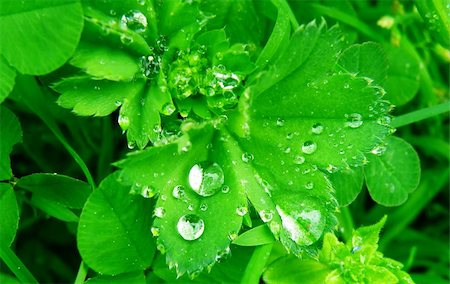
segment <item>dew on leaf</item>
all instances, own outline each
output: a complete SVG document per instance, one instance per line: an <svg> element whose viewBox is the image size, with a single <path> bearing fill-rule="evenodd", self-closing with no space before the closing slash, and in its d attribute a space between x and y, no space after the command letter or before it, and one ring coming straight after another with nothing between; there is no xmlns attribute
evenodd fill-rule
<svg viewBox="0 0 450 284"><path fill-rule="evenodd" d="M345 116L346 120L345 125L347 127L353 128L357 128L361 126L363 124L362 115L358 113L354 113L350 114L346 114Z"/></svg>
<svg viewBox="0 0 450 284"><path fill-rule="evenodd" d="M331 164L329 164L326 168L326 169L329 173L333 173L337 171L338 169L337 167Z"/></svg>
<svg viewBox="0 0 450 284"><path fill-rule="evenodd" d="M208 205L206 203L202 203L200 206L200 210L202 211L206 211L208 209Z"/></svg>
<svg viewBox="0 0 450 284"><path fill-rule="evenodd" d="M273 218L273 211L271 210L266 210L262 209L264 210L259 211L259 215L262 221L266 223L271 221Z"/></svg>
<svg viewBox="0 0 450 284"><path fill-rule="evenodd" d="M285 120L281 118L277 118L276 125L280 127L284 126L285 121L283 121Z"/></svg>
<svg viewBox="0 0 450 284"><path fill-rule="evenodd" d="M173 114L176 109L175 105L174 105L171 103L166 103L162 108L162 114L167 115L169 115Z"/></svg>
<svg viewBox="0 0 450 284"><path fill-rule="evenodd" d="M380 146L377 146L371 150L371 153L375 155L382 155L386 150L386 146L382 145L378 145Z"/></svg>
<svg viewBox="0 0 450 284"><path fill-rule="evenodd" d="M298 165L303 164L305 162L305 158L304 157L300 155L296 155L294 158L293 162Z"/></svg>
<svg viewBox="0 0 450 284"><path fill-rule="evenodd" d="M311 181L310 181L306 183L305 186L306 189L313 189L314 185L315 184Z"/></svg>
<svg viewBox="0 0 450 284"><path fill-rule="evenodd" d="M302 146L302 152L306 154L310 154L314 153L317 149L317 144L315 142L311 141L305 141Z"/></svg>
<svg viewBox="0 0 450 284"><path fill-rule="evenodd" d="M130 121L128 117L123 115L119 115L118 119L118 123L122 130L124 130L124 131L128 129L130 124Z"/></svg>
<svg viewBox="0 0 450 284"><path fill-rule="evenodd" d="M190 241L195 240L201 237L204 231L205 227L204 222L198 215L194 214L186 214L188 215L184 215L178 220L177 227L178 232L183 239Z"/></svg>
<svg viewBox="0 0 450 284"><path fill-rule="evenodd" d="M248 163L252 161L253 161L254 157L253 154L246 152L242 154L241 158L243 162Z"/></svg>
<svg viewBox="0 0 450 284"><path fill-rule="evenodd" d="M236 212L239 216L243 217L242 216L246 215L248 211L247 207L244 206L240 206L236 208Z"/></svg>
<svg viewBox="0 0 450 284"><path fill-rule="evenodd" d="M185 189L182 185L178 185L173 188L172 193L173 197L177 199L181 199L181 198L185 197L186 193L185 194Z"/></svg>
<svg viewBox="0 0 450 284"><path fill-rule="evenodd" d="M129 11L129 12L123 15L122 15L121 19L120 24L123 29L129 29L134 31L138 33L144 33L147 27L147 19L144 14L139 11Z"/></svg>
<svg viewBox="0 0 450 284"><path fill-rule="evenodd" d="M315 123L312 127L311 129L312 133L318 135L322 133L324 129L324 126L323 125L319 123Z"/></svg>
<svg viewBox="0 0 450 284"><path fill-rule="evenodd" d="M195 192L201 196L205 197L213 195L221 189L224 182L224 174L222 169L217 163L203 162L194 165L190 170L189 175L189 182L190 186Z"/></svg>
<svg viewBox="0 0 450 284"><path fill-rule="evenodd" d="M124 33L120 35L120 39L123 44L126 45L131 45L129 44L133 43L133 39L130 35L126 34L125 35Z"/></svg>
<svg viewBox="0 0 450 284"><path fill-rule="evenodd" d="M284 148L283 152L287 154L291 152L291 148L289 147L285 147L287 148Z"/></svg>
<svg viewBox="0 0 450 284"><path fill-rule="evenodd" d="M141 195L145 198L149 198L153 197L156 193L156 192L155 188L154 188L150 186L143 186L142 188Z"/></svg>
<svg viewBox="0 0 450 284"><path fill-rule="evenodd" d="M160 233L160 232L159 228L155 227L151 227L151 232L154 237L158 237Z"/></svg>
<svg viewBox="0 0 450 284"><path fill-rule="evenodd" d="M228 259L231 254L231 252L230 247L228 247L223 250L218 252L215 258L216 262L220 262Z"/></svg>
<svg viewBox="0 0 450 284"><path fill-rule="evenodd" d="M194 209L194 205L193 204L189 204L188 206L188 210L191 211L195 210Z"/></svg>
<svg viewBox="0 0 450 284"><path fill-rule="evenodd" d="M230 191L230 187L226 185L224 185L223 187L222 185L221 191L226 194L227 193Z"/></svg>
<svg viewBox="0 0 450 284"><path fill-rule="evenodd" d="M162 207L157 207L156 209L155 207L154 214L155 216L159 218L163 218L165 214L165 209Z"/></svg>

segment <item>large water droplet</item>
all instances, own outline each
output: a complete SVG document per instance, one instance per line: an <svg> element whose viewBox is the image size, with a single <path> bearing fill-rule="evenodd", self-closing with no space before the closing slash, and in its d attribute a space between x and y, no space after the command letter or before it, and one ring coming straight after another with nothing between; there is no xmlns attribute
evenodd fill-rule
<svg viewBox="0 0 450 284"><path fill-rule="evenodd" d="M128 129L130 124L130 121L128 117L123 115L119 115L118 119L118 123L119 125L124 131Z"/></svg>
<svg viewBox="0 0 450 284"><path fill-rule="evenodd" d="M188 215L183 215L179 220L177 224L177 229L180 235L183 239L191 241L200 238L204 231L205 226L203 221L198 215L194 214L186 214Z"/></svg>
<svg viewBox="0 0 450 284"><path fill-rule="evenodd" d="M318 123L317 123L312 126L311 130L313 134L317 134L317 135L322 133L324 129L324 126L322 124Z"/></svg>
<svg viewBox="0 0 450 284"><path fill-rule="evenodd" d="M345 115L346 119L345 126L348 127L353 128L357 128L361 126L363 124L362 115L357 113L353 113L351 114L347 114Z"/></svg>
<svg viewBox="0 0 450 284"><path fill-rule="evenodd" d="M302 148L302 152L306 154L310 154L314 153L317 149L317 144L315 142L311 141L307 141L303 143Z"/></svg>
<svg viewBox="0 0 450 284"><path fill-rule="evenodd" d="M125 29L126 28L127 28L136 32L140 33L145 32L145 31L147 27L147 19L144 14L139 11L130 11L122 16L121 19L121 27Z"/></svg>
<svg viewBox="0 0 450 284"><path fill-rule="evenodd" d="M221 189L224 182L224 174L222 169L217 163L203 162L204 163L195 164L191 169L189 173L189 183L191 187L195 192L201 196L205 197L213 195Z"/></svg>

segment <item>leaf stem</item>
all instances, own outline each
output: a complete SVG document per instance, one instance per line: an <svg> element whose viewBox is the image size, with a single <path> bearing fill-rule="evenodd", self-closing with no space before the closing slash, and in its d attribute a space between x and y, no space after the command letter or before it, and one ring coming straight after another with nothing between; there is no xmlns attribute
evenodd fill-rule
<svg viewBox="0 0 450 284"><path fill-rule="evenodd" d="M430 118L435 116L446 112L450 112L450 102L437 105L411 112L394 118L392 122L392 126L396 128L408 125L425 119Z"/></svg>
<svg viewBox="0 0 450 284"><path fill-rule="evenodd" d="M273 245L274 244L267 244L260 246L256 247L249 261L244 274L241 280L241 283L249 284L256 283L254 284L260 283L260 278L264 268L270 255Z"/></svg>
<svg viewBox="0 0 450 284"><path fill-rule="evenodd" d="M39 283L27 268L17 256L11 248L6 246L5 244L0 244L0 256L1 258L4 262L14 274L22 283Z"/></svg>
<svg viewBox="0 0 450 284"><path fill-rule="evenodd" d="M87 265L82 261L81 261L80 265L76 278L74 282L74 284L80 284L84 283L89 269Z"/></svg>

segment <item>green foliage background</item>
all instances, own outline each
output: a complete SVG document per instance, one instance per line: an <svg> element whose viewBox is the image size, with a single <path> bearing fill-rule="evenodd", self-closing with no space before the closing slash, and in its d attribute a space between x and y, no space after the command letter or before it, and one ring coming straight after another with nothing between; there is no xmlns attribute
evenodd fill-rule
<svg viewBox="0 0 450 284"><path fill-rule="evenodd" d="M404 1L394 0L289 1L285 0L129 0L125 1L35 0L26 1L0 0L0 283L149 283L172 282L230 283L449 283L449 120L450 6L443 0ZM206 197L191 189L190 168L205 161L214 162L223 175L218 192ZM197 240L189 241L180 236L177 222L190 213L200 217L205 227ZM181 198L174 195L175 188L183 189Z"/></svg>

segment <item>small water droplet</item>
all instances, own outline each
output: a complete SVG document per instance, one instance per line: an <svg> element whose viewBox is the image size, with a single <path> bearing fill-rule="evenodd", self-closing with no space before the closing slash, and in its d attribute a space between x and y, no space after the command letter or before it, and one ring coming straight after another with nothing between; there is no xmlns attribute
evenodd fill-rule
<svg viewBox="0 0 450 284"><path fill-rule="evenodd" d="M127 29L127 28L134 31L138 33L144 33L147 27L147 19L144 14L139 11L130 11L122 16L121 18L121 22L120 24L123 29Z"/></svg>
<svg viewBox="0 0 450 284"><path fill-rule="evenodd" d="M300 155L296 155L293 162L298 165L303 164L305 162L305 158L304 157Z"/></svg>
<svg viewBox="0 0 450 284"><path fill-rule="evenodd" d="M348 127L353 128L357 128L361 126L363 124L362 115L358 113L354 113L350 114L347 114L345 115L346 119L345 126Z"/></svg>
<svg viewBox="0 0 450 284"><path fill-rule="evenodd" d="M243 153L241 157L242 161L246 163L251 163L249 162L253 161L254 157L253 154L246 152L244 153Z"/></svg>
<svg viewBox="0 0 450 284"><path fill-rule="evenodd" d="M313 189L314 185L315 184L311 181L310 181L305 184L305 188L311 190L309 189Z"/></svg>
<svg viewBox="0 0 450 284"><path fill-rule="evenodd" d="M302 148L302 152L306 154L310 154L314 153L317 149L317 144L315 142L311 141L307 141L303 143Z"/></svg>
<svg viewBox="0 0 450 284"><path fill-rule="evenodd" d="M208 209L208 205L206 203L202 203L200 206L200 210L202 211L206 211Z"/></svg>
<svg viewBox="0 0 450 284"><path fill-rule="evenodd" d="M189 204L188 206L188 210L191 211L195 210L194 209L194 208L193 204Z"/></svg>
<svg viewBox="0 0 450 284"><path fill-rule="evenodd" d="M162 108L162 114L167 115L167 116L173 114L176 109L175 105L174 105L171 103L166 103Z"/></svg>
<svg viewBox="0 0 450 284"><path fill-rule="evenodd" d="M186 214L188 215L184 215L178 220L177 227L178 232L183 239L190 241L200 238L204 231L205 227L204 222L198 215L194 214Z"/></svg>
<svg viewBox="0 0 450 284"><path fill-rule="evenodd" d="M286 139L291 140L293 138L294 134L295 133L290 132L292 133L288 133L286 136Z"/></svg>
<svg viewBox="0 0 450 284"><path fill-rule="evenodd" d="M172 194L174 198L179 199L185 197L186 193L185 194L185 189L182 185L178 185L173 188Z"/></svg>
<svg viewBox="0 0 450 284"><path fill-rule="evenodd" d="M372 154L380 156L381 155L386 151L386 146L382 145L380 145L376 147L371 150L371 152Z"/></svg>
<svg viewBox="0 0 450 284"><path fill-rule="evenodd" d="M331 164L329 164L326 168L326 169L329 173L333 173L337 171L338 169L337 167Z"/></svg>
<svg viewBox="0 0 450 284"><path fill-rule="evenodd" d="M291 148L290 147L286 147L283 152L287 154L291 152Z"/></svg>
<svg viewBox="0 0 450 284"><path fill-rule="evenodd" d="M118 123L122 130L124 131L128 129L130 124L130 121L128 117L123 115L119 115L118 119Z"/></svg>
<svg viewBox="0 0 450 284"><path fill-rule="evenodd" d="M273 218L273 211L271 210L261 210L260 212L259 210L259 215L262 221L266 223L271 221Z"/></svg>
<svg viewBox="0 0 450 284"><path fill-rule="evenodd" d="M165 209L162 207L157 207L156 209L155 207L154 214L155 216L159 218L163 218L165 214Z"/></svg>
<svg viewBox="0 0 450 284"><path fill-rule="evenodd" d="M322 133L324 129L324 126L323 125L319 123L315 123L312 127L311 129L312 133L318 135Z"/></svg>
<svg viewBox="0 0 450 284"><path fill-rule="evenodd" d="M344 89L349 89L350 85L347 83L344 84Z"/></svg>
<svg viewBox="0 0 450 284"><path fill-rule="evenodd" d="M284 126L285 121L283 121L285 120L281 118L277 118L276 125L280 127Z"/></svg>
<svg viewBox="0 0 450 284"><path fill-rule="evenodd" d="M224 174L222 169L217 163L203 162L194 165L191 169L189 173L189 182L190 186L195 192L201 196L205 197L213 195L221 189L224 182Z"/></svg>
<svg viewBox="0 0 450 284"><path fill-rule="evenodd" d="M120 39L123 44L126 45L131 45L129 44L133 43L133 38L129 35L124 33L120 35Z"/></svg>
<svg viewBox="0 0 450 284"><path fill-rule="evenodd" d="M226 185L224 185L223 187L222 185L221 191L226 194L227 193L230 191L230 187Z"/></svg>
<svg viewBox="0 0 450 284"><path fill-rule="evenodd" d="M230 247L228 247L222 251L218 252L215 258L216 261L219 262L226 260L230 256L231 252Z"/></svg>
<svg viewBox="0 0 450 284"><path fill-rule="evenodd" d="M155 227L151 227L151 232L154 237L158 237L160 233L160 232L159 228Z"/></svg>
<svg viewBox="0 0 450 284"><path fill-rule="evenodd" d="M248 210L246 206L240 206L236 208L236 212L239 216L243 216L247 214Z"/></svg>

